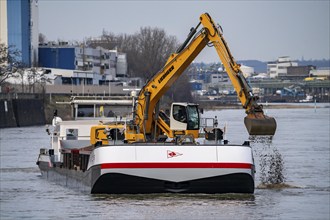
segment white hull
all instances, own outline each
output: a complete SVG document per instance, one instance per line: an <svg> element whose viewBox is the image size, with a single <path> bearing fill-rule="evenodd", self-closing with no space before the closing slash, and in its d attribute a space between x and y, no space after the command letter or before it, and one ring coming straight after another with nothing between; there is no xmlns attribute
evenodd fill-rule
<svg viewBox="0 0 330 220"><path fill-rule="evenodd" d="M138 145L134 146L117 146L99 147L93 151L90 157L88 168L97 165L101 166L101 174L112 173L118 173L135 176L175 182L188 181L203 178L236 173L245 173L252 175L251 171L254 164L250 146L242 146L222 145L216 146L212 145L204 146L195 145L189 146L185 145L181 146L167 146L163 145L151 146L142 146Z"/></svg>
<svg viewBox="0 0 330 220"><path fill-rule="evenodd" d="M251 149L249 146L227 145L179 145L124 145L104 146L96 148L90 153L88 164L85 171L81 171L81 167L76 171L72 168L51 165L45 156L39 157L39 167L49 177L58 174L66 177L66 182L71 179L75 183L70 185L76 185L76 182L83 182L89 189L91 193L156 193L169 192L192 193L253 193L254 189L254 163ZM57 176L53 179L59 179Z"/></svg>

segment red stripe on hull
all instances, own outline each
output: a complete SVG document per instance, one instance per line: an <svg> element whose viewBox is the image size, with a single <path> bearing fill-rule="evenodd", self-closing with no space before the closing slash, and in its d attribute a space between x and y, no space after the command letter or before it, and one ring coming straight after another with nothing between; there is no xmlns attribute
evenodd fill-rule
<svg viewBox="0 0 330 220"><path fill-rule="evenodd" d="M246 169L250 169L252 168L252 164L246 163L190 163L158 163L152 162L150 163L109 163L101 164L101 169L105 169L126 168L176 168L231 168Z"/></svg>

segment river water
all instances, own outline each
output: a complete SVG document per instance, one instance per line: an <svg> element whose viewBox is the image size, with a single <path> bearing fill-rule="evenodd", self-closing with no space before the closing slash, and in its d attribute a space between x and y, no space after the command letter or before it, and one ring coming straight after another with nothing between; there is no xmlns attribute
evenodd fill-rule
<svg viewBox="0 0 330 220"><path fill-rule="evenodd" d="M329 138L330 110L329 105L318 108L270 109L265 111L276 118L278 126L277 131L272 140L254 139L248 136L243 123L244 110L234 110L206 111L203 116L210 117L217 115L220 127L226 126L227 133L226 138L232 143L240 144L247 140L251 139L256 163L256 189L254 195L226 194L220 195L184 195L164 194L142 195L91 195L57 185L42 178L35 163L37 158L40 147L45 147L49 145L49 137L45 134L45 126L1 129L0 134L0 219L66 219L70 218L77 219L321 219L330 219L330 143ZM283 166L281 171L286 184L284 187L260 187L261 180L265 177L265 157L270 156L275 152L279 155Z"/></svg>

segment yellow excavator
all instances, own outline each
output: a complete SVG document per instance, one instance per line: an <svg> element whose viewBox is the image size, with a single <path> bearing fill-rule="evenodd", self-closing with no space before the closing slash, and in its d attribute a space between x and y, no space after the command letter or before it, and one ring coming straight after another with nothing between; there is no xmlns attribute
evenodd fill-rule
<svg viewBox="0 0 330 220"><path fill-rule="evenodd" d="M171 54L164 67L150 79L140 91L135 102L132 122L126 124L125 135L125 141L129 143L154 141L181 136L189 135L198 138L199 132L199 112L197 104L187 103L173 103L171 109L169 118L164 112L159 110L159 100L190 64L195 58L207 45L215 48L220 59L231 81L241 103L247 115L244 120L247 130L250 135L274 135L276 130L276 122L274 118L265 115L261 105L257 103L258 97L253 94L252 90L243 75L239 65L235 61L222 34L221 28L216 25L208 13L205 13L200 16L200 21L196 27L191 29L189 34L186 40L175 53Z"/></svg>

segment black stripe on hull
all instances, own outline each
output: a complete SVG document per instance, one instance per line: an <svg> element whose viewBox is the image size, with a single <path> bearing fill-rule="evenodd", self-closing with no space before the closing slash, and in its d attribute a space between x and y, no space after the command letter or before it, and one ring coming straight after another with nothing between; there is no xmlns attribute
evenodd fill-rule
<svg viewBox="0 0 330 220"><path fill-rule="evenodd" d="M176 183L166 181L147 178L115 173L109 173L103 175L97 179L92 189L92 193L127 194L135 194L158 193L205 193L209 194L220 193L254 193L254 180L251 175L244 173L229 174L227 175L212 177L195 180Z"/></svg>

